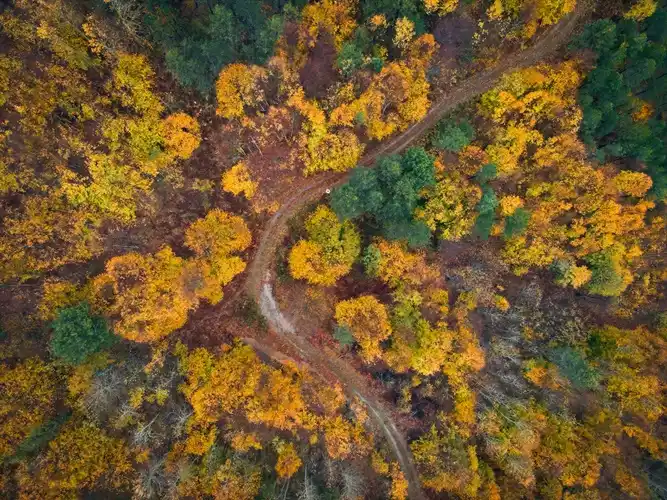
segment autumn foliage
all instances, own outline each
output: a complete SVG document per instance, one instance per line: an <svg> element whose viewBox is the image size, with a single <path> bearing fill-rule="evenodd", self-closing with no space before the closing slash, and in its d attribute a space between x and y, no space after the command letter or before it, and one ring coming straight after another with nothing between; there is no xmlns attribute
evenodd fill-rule
<svg viewBox="0 0 667 500"><path fill-rule="evenodd" d="M176 256L168 246L151 255L132 253L112 258L107 262L104 273L94 279L93 286L101 309L113 320L114 330L123 337L137 342L152 342L162 338L185 324L189 311L196 308L202 298L214 303L222 299L222 288L246 267L240 257L231 254L243 251L250 243L251 235L242 218L214 209L204 218L193 223L186 231L185 243L195 254L194 258L186 259Z"/></svg>
<svg viewBox="0 0 667 500"><path fill-rule="evenodd" d="M341 277L349 272L360 251L360 239L358 231L350 221L341 223L333 212L327 206L319 206L307 219L304 225L309 238L299 241L292 249L289 256L290 272L294 278L303 279L314 285L332 285Z"/></svg>
<svg viewBox="0 0 667 500"><path fill-rule="evenodd" d="M361 346L361 354L366 362L371 362L381 354L379 343L386 339L391 333L386 307L373 296L360 296L360 297L337 303L335 316L337 323L350 329L356 341Z"/></svg>

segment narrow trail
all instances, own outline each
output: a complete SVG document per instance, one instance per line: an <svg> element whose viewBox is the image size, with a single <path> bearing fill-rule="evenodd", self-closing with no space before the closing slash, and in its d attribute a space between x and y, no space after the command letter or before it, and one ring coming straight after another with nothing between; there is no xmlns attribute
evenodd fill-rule
<svg viewBox="0 0 667 500"><path fill-rule="evenodd" d="M308 342L306 335L301 335L280 310L272 294L272 277L270 269L277 249L281 244L286 233L288 220L304 206L321 198L327 189L333 188L347 181L349 173L327 173L319 176L294 194L271 218L261 236L254 259L249 265L245 286L246 292L256 300L264 317L281 338L296 349L299 354L323 376L331 375L341 382L348 396L359 398L369 409L369 414L380 428L391 446L409 483L409 499L420 500L425 499L406 439L393 422L390 411L369 391L367 382L354 368L339 358L335 352L327 348L317 348ZM457 88L437 101L423 119L392 139L377 146L361 159L360 164L371 166L379 156L401 152L435 125L444 115L463 103L492 88L500 77L506 72L536 64L560 47L568 40L578 23L590 10L590 5L581 5L587 0L580 0L577 9L558 24L548 30L529 48L503 59L497 66L469 78L459 84ZM278 357L274 350L255 341L252 345L272 357Z"/></svg>

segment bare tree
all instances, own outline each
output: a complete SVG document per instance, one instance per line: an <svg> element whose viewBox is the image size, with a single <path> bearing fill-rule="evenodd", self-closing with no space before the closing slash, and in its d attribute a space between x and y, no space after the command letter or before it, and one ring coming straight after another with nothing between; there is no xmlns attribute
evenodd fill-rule
<svg viewBox="0 0 667 500"><path fill-rule="evenodd" d="M127 34L136 41L140 41L141 26L142 28L141 21L143 14L143 9L140 3L135 0L107 0L107 3L112 11L115 13L119 23Z"/></svg>
<svg viewBox="0 0 667 500"><path fill-rule="evenodd" d="M132 438L135 445L143 447L147 445L152 442L159 441L156 437L153 426L157 418L157 416L147 423L140 422L137 426L134 433Z"/></svg>
<svg viewBox="0 0 667 500"><path fill-rule="evenodd" d="M365 478L359 469L349 464L342 472L342 481L343 485L342 492L342 498L353 500L365 496L366 487Z"/></svg>
<svg viewBox="0 0 667 500"><path fill-rule="evenodd" d="M317 490L313 482L308 474L308 468L305 464L304 471L304 480L301 488L297 495L297 500L317 500L318 498Z"/></svg>
<svg viewBox="0 0 667 500"><path fill-rule="evenodd" d="M109 414L119 403L125 387L125 382L123 377L119 371L114 367L110 367L97 373L93 378L90 389L84 399L84 410L92 418L99 420L103 414Z"/></svg>
<svg viewBox="0 0 667 500"><path fill-rule="evenodd" d="M141 499L164 498L164 493L168 485L168 480L165 474L164 465L164 458L157 460L152 460L144 467L139 470L137 478L134 484L134 498Z"/></svg>
<svg viewBox="0 0 667 500"><path fill-rule="evenodd" d="M179 406L169 414L168 421L171 427L172 431L172 435L174 438L178 438L182 435L188 420L192 415L193 413L191 409L185 406Z"/></svg>

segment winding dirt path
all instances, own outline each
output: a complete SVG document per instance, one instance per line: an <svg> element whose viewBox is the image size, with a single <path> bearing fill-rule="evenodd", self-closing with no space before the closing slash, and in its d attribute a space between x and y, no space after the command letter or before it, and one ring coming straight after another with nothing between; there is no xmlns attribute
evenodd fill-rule
<svg viewBox="0 0 667 500"><path fill-rule="evenodd" d="M288 220L304 206L321 198L327 189L333 188L345 182L349 173L326 173L315 178L307 185L295 193L271 218L262 234L253 260L249 265L245 286L246 292L258 302L262 313L274 330L323 376L333 376L343 384L348 396L357 397L368 407L370 415L381 429L392 448L409 483L409 499L418 500L425 498L420 486L419 478L407 442L392 420L390 411L368 389L368 384L359 373L328 348L317 348L308 342L307 336L299 335L297 330L280 310L272 294L272 276L270 271L276 250L281 244L286 233ZM580 0L577 10L541 35L533 46L506 58L493 68L471 77L459 84L456 89L436 102L424 118L394 138L376 147L363 157L360 163L364 165L372 165L379 156L401 152L431 128L447 113L463 103L492 88L499 78L506 72L536 64L560 47L568 40L578 23L591 9L586 0ZM270 348L254 342L253 346L274 357L275 352Z"/></svg>

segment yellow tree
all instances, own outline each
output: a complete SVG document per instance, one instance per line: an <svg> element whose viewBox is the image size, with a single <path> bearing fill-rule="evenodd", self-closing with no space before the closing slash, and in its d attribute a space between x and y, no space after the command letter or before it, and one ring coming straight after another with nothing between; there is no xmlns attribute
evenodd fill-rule
<svg viewBox="0 0 667 500"><path fill-rule="evenodd" d="M168 153L180 159L186 159L190 157L195 150L199 147L201 140L200 128L198 121L185 113L179 112L168 116L163 121L163 134Z"/></svg>
<svg viewBox="0 0 667 500"><path fill-rule="evenodd" d="M31 432L47 421L54 410L54 402L57 379L54 369L49 365L37 358L31 358L12 367L2 366L0 373L0 460L10 456L19 444L27 438Z"/></svg>
<svg viewBox="0 0 667 500"><path fill-rule="evenodd" d="M248 167L243 161L235 165L229 170L224 173L222 177L222 187L224 191L237 195L242 193L249 201L254 196L258 183L252 180Z"/></svg>
<svg viewBox="0 0 667 500"><path fill-rule="evenodd" d="M353 0L321 0L317 2L310 3L303 8L299 28L300 43L305 49L314 47L316 42L323 32L329 33L333 38L334 44L338 50L344 41L351 36L357 26L354 18L357 2Z"/></svg>
<svg viewBox="0 0 667 500"><path fill-rule="evenodd" d="M424 252L420 251L409 251L404 243L398 242L389 242L385 240L379 240L374 244L380 254L380 259L377 266L376 275L384 282L393 288L399 288L403 286L418 286L436 280L440 275L437 267L429 265L426 261L426 256Z"/></svg>
<svg viewBox="0 0 667 500"><path fill-rule="evenodd" d="M333 211L324 205L320 205L307 219L305 225L308 239L299 241L290 251L289 260L290 271L293 277L305 280L312 284L319 285L332 285L341 277L349 273L352 265L360 253L360 236L353 224L349 221L341 223Z"/></svg>
<svg viewBox="0 0 667 500"><path fill-rule="evenodd" d="M523 38L532 38L539 26L548 26L554 24L567 14L573 11L576 5L576 0L494 0L487 11L488 17L495 20L504 17L515 19L519 18L522 14L526 14L526 23L523 28L522 32Z"/></svg>
<svg viewBox="0 0 667 500"><path fill-rule="evenodd" d="M414 37L415 33L414 27L414 23L407 18L403 17L396 20L395 27L395 35L393 41L395 46L401 49L406 49Z"/></svg>
<svg viewBox="0 0 667 500"><path fill-rule="evenodd" d="M275 468L278 477L283 478L288 478L294 475L298 471L302 464L302 462L295 448L293 443L288 443L280 442L277 447L278 456Z"/></svg>
<svg viewBox="0 0 667 500"><path fill-rule="evenodd" d="M238 63L234 63L224 67L220 73L216 85L216 93L218 105L216 111L218 115L228 119L241 118L245 115L246 108L254 108L261 104L265 99L262 85L267 79L266 70L260 67Z"/></svg>
<svg viewBox="0 0 667 500"><path fill-rule="evenodd" d="M297 140L298 146L295 155L304 165L304 173L308 175L316 172L329 170L338 171L345 171L355 166L363 151L364 147L354 133L349 130L343 129L336 131L330 131L330 125L337 123L327 123L326 116L317 101L306 99L303 88L299 88L289 98L288 105L296 110L304 118L299 136Z"/></svg>
<svg viewBox="0 0 667 500"><path fill-rule="evenodd" d="M365 432L363 426L357 422L353 423L347 420L340 415L333 418L326 418L322 423L325 446L329 457L335 460L344 460L356 456L363 456L369 454L372 449L372 435L368 436Z"/></svg>
<svg viewBox="0 0 667 500"><path fill-rule="evenodd" d="M632 6L624 15L625 18L633 19L637 21L641 21L653 15L657 8L657 4L655 0L637 0Z"/></svg>
<svg viewBox="0 0 667 500"><path fill-rule="evenodd" d="M428 98L429 86L425 76L424 67L425 60L412 65L404 62L393 62L385 66L379 74L375 75L369 87L356 100L341 105L332 111L330 118L332 125L354 126L359 117L363 117L363 125L366 129L366 133L369 139L380 140L397 131L403 130L413 123L420 120L427 113L430 103Z"/></svg>
<svg viewBox="0 0 667 500"><path fill-rule="evenodd" d="M111 85L113 95L120 101L122 105L133 109L141 115L160 115L164 107L153 91L154 78L155 74L144 55L120 53L118 57L117 64L113 71Z"/></svg>
<svg viewBox="0 0 667 500"><path fill-rule="evenodd" d="M424 10L430 14L435 13L439 16L443 16L450 13L455 11L458 5L458 0L423 0Z"/></svg>
<svg viewBox="0 0 667 500"><path fill-rule="evenodd" d="M76 417L63 427L57 437L49 443L48 448L41 458L39 467L34 475L29 474L25 468L19 471L19 487L24 498L77 498L84 490L107 489L116 489L128 486L133 469L128 449L122 440L108 436L104 431L88 421L77 421Z"/></svg>
<svg viewBox="0 0 667 500"><path fill-rule="evenodd" d="M373 296L367 295L340 302L336 306L335 319L340 325L348 328L361 348L361 356L368 364L381 355L380 343L391 335L391 327L389 323L386 307Z"/></svg>
<svg viewBox="0 0 667 500"><path fill-rule="evenodd" d="M219 209L213 209L205 217L196 221L187 228L185 235L185 243L197 256L187 264L186 271L186 288L193 291L199 296L214 304L223 299L222 287L228 283L245 269L245 262L239 257L233 254L246 250L251 242L251 234L245 222L241 217L231 215Z"/></svg>
<svg viewBox="0 0 667 500"><path fill-rule="evenodd" d="M204 496L214 498L218 500L254 500L258 494L261 486L261 472L255 467L248 467L244 462L227 459L213 470L207 465L212 462L205 458L200 465L192 467L191 472L178 482L178 493L181 498L200 498Z"/></svg>
<svg viewBox="0 0 667 500"><path fill-rule="evenodd" d="M423 208L417 209L416 216L424 221L432 231L438 231L439 236L444 240L458 240L471 232L477 214L475 209L481 197L481 189L476 185L468 181L467 178L457 173L449 175L442 175L435 186L425 191L426 202Z"/></svg>
<svg viewBox="0 0 667 500"><path fill-rule="evenodd" d="M142 255L135 252L112 258L107 262L104 273L94 279L93 287L105 313L113 320L115 332L122 337L138 342L153 342L162 338L185 324L189 310L196 306L195 297L183 287L182 279L185 262L182 258L175 256L169 247L165 247L153 255Z"/></svg>
<svg viewBox="0 0 667 500"><path fill-rule="evenodd" d="M469 445L466 439L452 427L439 431L433 425L430 430L415 441L410 446L424 486L437 492L446 492L469 498L475 498L481 483L478 460L475 446Z"/></svg>
<svg viewBox="0 0 667 500"><path fill-rule="evenodd" d="M247 405L247 417L250 422L266 425L279 429L292 430L307 424L306 406L301 391L301 380L296 372L284 371L276 369L269 371L259 388L255 391L255 396Z"/></svg>

